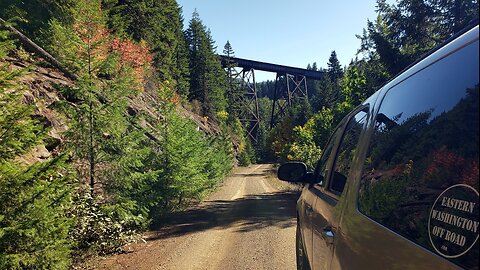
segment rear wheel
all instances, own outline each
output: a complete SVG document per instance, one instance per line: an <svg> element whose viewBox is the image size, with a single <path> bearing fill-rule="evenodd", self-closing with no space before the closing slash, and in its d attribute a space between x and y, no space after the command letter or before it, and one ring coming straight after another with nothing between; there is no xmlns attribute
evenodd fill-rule
<svg viewBox="0 0 480 270"><path fill-rule="evenodd" d="M300 231L300 227L297 222L296 237L296 254L297 270L310 270L309 264L305 252L303 242Z"/></svg>

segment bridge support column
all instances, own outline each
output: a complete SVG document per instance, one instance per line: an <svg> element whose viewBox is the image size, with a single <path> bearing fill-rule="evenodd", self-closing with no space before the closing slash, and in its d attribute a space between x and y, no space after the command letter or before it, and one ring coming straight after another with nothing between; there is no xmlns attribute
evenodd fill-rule
<svg viewBox="0 0 480 270"><path fill-rule="evenodd" d="M232 110L240 120L246 130L247 135L255 144L257 141L257 132L260 125L259 110L255 77L255 70L252 68L244 68L240 71L233 67L230 67L227 71L229 75L229 97L234 100L230 102L233 107Z"/></svg>
<svg viewBox="0 0 480 270"><path fill-rule="evenodd" d="M307 85L306 80L306 76L302 75L294 75L286 73L282 74L281 73L277 73L275 84L274 96L273 101L271 119L270 124L270 128L273 128L280 120L280 119L286 115L288 109L293 106L294 103L298 103L298 101L308 98Z"/></svg>
<svg viewBox="0 0 480 270"><path fill-rule="evenodd" d="M257 133L260 123L259 113L259 109L255 77L254 68L248 69L243 69L242 82L244 91L243 100L241 109L241 113L239 115L240 120L246 128L247 134L251 139L255 143L257 143Z"/></svg>

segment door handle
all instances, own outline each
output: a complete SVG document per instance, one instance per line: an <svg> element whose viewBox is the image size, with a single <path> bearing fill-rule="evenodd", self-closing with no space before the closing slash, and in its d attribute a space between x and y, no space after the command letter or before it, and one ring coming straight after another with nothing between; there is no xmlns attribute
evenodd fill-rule
<svg viewBox="0 0 480 270"><path fill-rule="evenodd" d="M328 245L331 244L333 244L334 240L334 233L331 227L329 226L325 227L324 227L321 233L322 237Z"/></svg>

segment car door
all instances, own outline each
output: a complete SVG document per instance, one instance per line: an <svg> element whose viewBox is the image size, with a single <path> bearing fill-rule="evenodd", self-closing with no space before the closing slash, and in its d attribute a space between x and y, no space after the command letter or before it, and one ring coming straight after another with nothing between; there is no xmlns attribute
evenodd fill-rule
<svg viewBox="0 0 480 270"><path fill-rule="evenodd" d="M298 224L302 236L303 242L305 249L305 253L307 254L307 258L309 258L309 264L311 265L312 244L312 220L313 208L315 203L316 197L312 191L312 185L308 185L304 187L304 188L298 201Z"/></svg>
<svg viewBox="0 0 480 270"><path fill-rule="evenodd" d="M343 120L337 129L329 144L325 149L324 155L317 165L317 169L314 176L322 182L315 184L311 187L312 192L316 197L311 219L312 221L312 247L313 253L311 265L313 269L329 269L334 250L335 236L338 230L338 224L342 210L341 195L346 185L348 172L357 143L359 136L367 117L366 106L356 110Z"/></svg>
<svg viewBox="0 0 480 270"><path fill-rule="evenodd" d="M318 251L314 251L313 246L313 224L314 210L317 198L321 193L320 189L325 185L325 180L324 176L329 168L327 165L334 147L342 134L342 129L343 125L340 125L333 134L325 147L322 155L316 166L314 176L313 183L305 186L299 200L299 222L303 238L307 256L309 260L309 265L312 266L314 253L318 253ZM326 250L319 253L326 254Z"/></svg>

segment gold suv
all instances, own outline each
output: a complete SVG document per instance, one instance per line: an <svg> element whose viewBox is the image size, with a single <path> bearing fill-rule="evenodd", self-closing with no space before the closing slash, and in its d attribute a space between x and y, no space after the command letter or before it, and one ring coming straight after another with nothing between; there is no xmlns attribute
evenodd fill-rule
<svg viewBox="0 0 480 270"><path fill-rule="evenodd" d="M278 176L281 180L306 183L297 204L297 269L381 269L479 269L479 263L479 35L478 25L452 40L413 65L389 82L341 121L325 147L321 158L313 172L308 172L306 164L299 162L289 162L279 167Z"/></svg>

